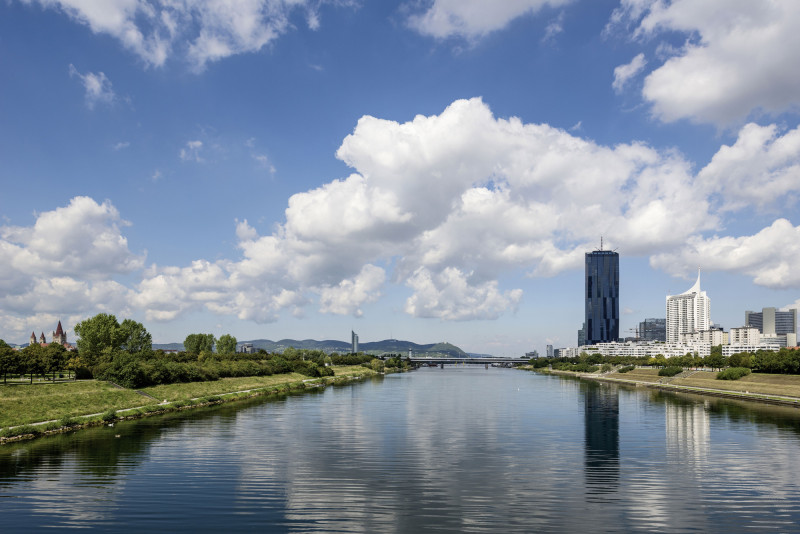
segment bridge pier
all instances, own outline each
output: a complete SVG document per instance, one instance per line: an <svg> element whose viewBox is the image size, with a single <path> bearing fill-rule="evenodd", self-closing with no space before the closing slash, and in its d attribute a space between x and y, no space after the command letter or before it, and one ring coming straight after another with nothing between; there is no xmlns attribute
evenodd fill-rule
<svg viewBox="0 0 800 534"><path fill-rule="evenodd" d="M440 363L440 368L443 369L444 367L444 363Z"/></svg>
<svg viewBox="0 0 800 534"><path fill-rule="evenodd" d="M485 369L489 370L487 369L489 369L489 365L487 362L485 365Z"/></svg>

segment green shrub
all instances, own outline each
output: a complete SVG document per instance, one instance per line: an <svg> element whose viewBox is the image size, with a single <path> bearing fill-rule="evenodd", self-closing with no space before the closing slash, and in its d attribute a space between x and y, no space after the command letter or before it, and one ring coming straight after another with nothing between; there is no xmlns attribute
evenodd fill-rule
<svg viewBox="0 0 800 534"><path fill-rule="evenodd" d="M683 372L683 368L678 366L671 366L660 369L658 375L666 377L672 377L677 375Z"/></svg>
<svg viewBox="0 0 800 534"><path fill-rule="evenodd" d="M618 373L627 373L634 370L636 367L635 365L631 365L629 366L623 367L618 370Z"/></svg>
<svg viewBox="0 0 800 534"><path fill-rule="evenodd" d="M718 373L716 379L721 380L737 380L741 378L750 374L751 370L745 367L730 367Z"/></svg>
<svg viewBox="0 0 800 534"><path fill-rule="evenodd" d="M613 371L613 365L606 363L601 366L601 372L606 373L611 371L612 369Z"/></svg>
<svg viewBox="0 0 800 534"><path fill-rule="evenodd" d="M102 421L107 422L112 422L116 420L117 419L117 415L115 410L114 409L110 409L102 414L101 419Z"/></svg>

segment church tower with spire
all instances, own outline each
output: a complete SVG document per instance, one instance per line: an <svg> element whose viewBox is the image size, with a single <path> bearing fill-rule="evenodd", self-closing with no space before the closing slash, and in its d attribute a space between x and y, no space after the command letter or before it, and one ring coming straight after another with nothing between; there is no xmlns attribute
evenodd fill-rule
<svg viewBox="0 0 800 534"><path fill-rule="evenodd" d="M66 334L63 330L62 325L60 319L56 330L52 334L52 342L63 345L67 345L67 338Z"/></svg>

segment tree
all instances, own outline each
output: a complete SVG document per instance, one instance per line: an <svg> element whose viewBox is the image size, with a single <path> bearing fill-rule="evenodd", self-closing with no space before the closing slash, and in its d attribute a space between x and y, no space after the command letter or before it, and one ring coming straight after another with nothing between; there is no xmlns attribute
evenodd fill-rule
<svg viewBox="0 0 800 534"><path fill-rule="evenodd" d="M34 343L27 346L21 351L20 366L22 371L30 374L30 381L32 385L34 375L39 375L43 374L45 368L44 359L44 348L38 344Z"/></svg>
<svg viewBox="0 0 800 534"><path fill-rule="evenodd" d="M65 364L65 368L73 372L76 380L80 371L84 376L86 373L86 364L81 357L77 352L72 352L69 356Z"/></svg>
<svg viewBox="0 0 800 534"><path fill-rule="evenodd" d="M100 361L104 349L115 349L119 347L121 342L120 337L119 324L115 316L110 314L100 313L93 317L80 322L75 325L74 330L79 337L76 344L81 357L87 366L91 367Z"/></svg>
<svg viewBox="0 0 800 534"><path fill-rule="evenodd" d="M713 352L704 358L704 364L712 369L720 369L727 364L727 359L721 353L717 354Z"/></svg>
<svg viewBox="0 0 800 534"><path fill-rule="evenodd" d="M131 319L125 319L118 327L119 348L132 354L145 355L149 356L152 351L152 337L142 324Z"/></svg>
<svg viewBox="0 0 800 534"><path fill-rule="evenodd" d="M18 353L4 342L0 339L0 371L3 375L4 383L5 385L7 378L7 374L19 372L19 357Z"/></svg>
<svg viewBox="0 0 800 534"><path fill-rule="evenodd" d="M234 354L236 350L237 340L236 338L228 334L223 334L219 339L216 344L217 353L226 355L230 354Z"/></svg>
<svg viewBox="0 0 800 534"><path fill-rule="evenodd" d="M52 372L53 376L53 381L55 381L55 374L56 372L65 368L66 360L66 349L61 345L56 343L52 343L45 347L42 353L42 364L44 372Z"/></svg>
<svg viewBox="0 0 800 534"><path fill-rule="evenodd" d="M213 334L189 334L184 341L184 350L189 353L197 355L205 351L211 353L216 341Z"/></svg>

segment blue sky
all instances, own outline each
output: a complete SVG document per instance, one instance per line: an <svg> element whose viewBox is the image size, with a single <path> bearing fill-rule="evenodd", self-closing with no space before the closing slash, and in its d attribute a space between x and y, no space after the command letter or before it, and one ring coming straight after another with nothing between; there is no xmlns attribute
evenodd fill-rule
<svg viewBox="0 0 800 534"><path fill-rule="evenodd" d="M19 343L62 320L66 328L101 311L142 321L158 342L181 341L192 332L231 333L241 340L263 338L347 339L353 328L364 342L394 337L422 343L449 341L467 350L508 356L574 344L583 316L583 254L603 243L621 253L622 331L649 317L664 317L664 296L689 289L700 266L714 321L726 328L742 325L745 310L800 305L800 230L797 209L800 186L800 71L800 5L793 1L665 0L422 0L387 2L360 0L132 0L85 2L74 0L10 0L0 4L0 181L0 338Z"/></svg>

